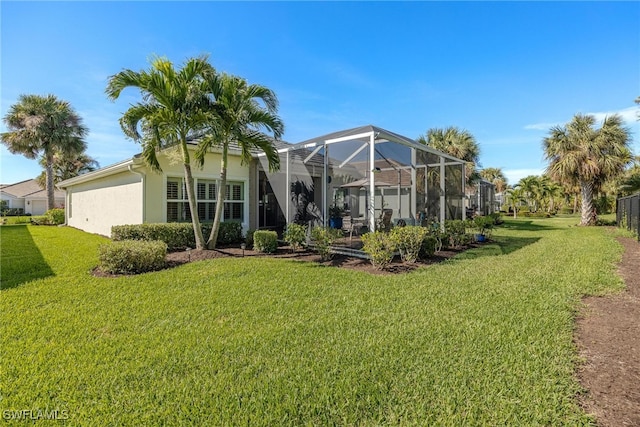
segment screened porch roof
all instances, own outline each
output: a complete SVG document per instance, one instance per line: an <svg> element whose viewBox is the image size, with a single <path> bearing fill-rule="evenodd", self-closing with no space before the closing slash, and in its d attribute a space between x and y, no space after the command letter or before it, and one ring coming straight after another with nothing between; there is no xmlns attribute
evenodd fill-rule
<svg viewBox="0 0 640 427"><path fill-rule="evenodd" d="M366 125L359 127L338 131L320 136L287 146L282 146L278 147L278 152L283 153L288 151L304 149L312 149L319 146L347 141L361 141L364 143L368 142L372 133L375 138L375 143L394 142L412 148L430 153L448 159L451 163L464 164L464 161L448 154L423 144L421 144L410 138L373 125Z"/></svg>

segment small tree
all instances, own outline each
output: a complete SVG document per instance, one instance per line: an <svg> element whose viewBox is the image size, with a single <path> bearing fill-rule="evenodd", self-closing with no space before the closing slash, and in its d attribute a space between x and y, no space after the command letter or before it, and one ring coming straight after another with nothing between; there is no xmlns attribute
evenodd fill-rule
<svg viewBox="0 0 640 427"><path fill-rule="evenodd" d="M60 100L53 95L42 96L34 95L20 95L18 102L10 107L9 111L3 119L9 131L0 135L0 140L12 154L21 154L30 159L40 158L45 169L47 198L47 209L53 209L55 205L54 188L54 154L59 153L66 156L71 156L83 153L87 146L84 138L89 130L82 124L82 120L68 102Z"/></svg>

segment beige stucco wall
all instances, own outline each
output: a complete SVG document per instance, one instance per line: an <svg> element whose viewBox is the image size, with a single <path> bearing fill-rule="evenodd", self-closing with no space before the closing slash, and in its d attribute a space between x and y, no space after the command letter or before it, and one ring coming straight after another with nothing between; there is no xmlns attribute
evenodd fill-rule
<svg viewBox="0 0 640 427"><path fill-rule="evenodd" d="M113 225L150 223L159 223L166 222L167 214L166 183L168 178L181 178L185 175L182 162L171 162L168 156L158 156L162 172L155 172L141 163L133 167L134 172L126 171L67 187L68 225L93 233L109 236ZM250 223L249 207L250 197L249 165L242 165L238 156L228 155L227 181L243 181L245 189L245 196L243 229L248 231ZM192 174L195 180L202 179L212 180L220 178L220 166L221 156L217 153L208 153L203 168L199 168L193 163Z"/></svg>
<svg viewBox="0 0 640 427"><path fill-rule="evenodd" d="M93 233L110 236L112 225L135 224L143 223L143 215L142 196L143 192L142 177L127 171L113 175L72 186L67 188L67 217L68 225Z"/></svg>
<svg viewBox="0 0 640 427"><path fill-rule="evenodd" d="M152 172L147 169L145 178L146 182L145 207L145 223L166 222L166 182L168 178L182 178L184 174L184 168L181 161L171 162L168 157L164 156L159 158L162 173ZM239 181L244 182L245 192L245 207L243 229L248 231L250 222L249 207L250 188L249 175L249 165L242 165L239 156L229 155L227 167L227 181ZM204 166L200 169L192 160L192 174L195 180L202 179L212 180L220 178L221 157L220 153L208 153L205 159Z"/></svg>

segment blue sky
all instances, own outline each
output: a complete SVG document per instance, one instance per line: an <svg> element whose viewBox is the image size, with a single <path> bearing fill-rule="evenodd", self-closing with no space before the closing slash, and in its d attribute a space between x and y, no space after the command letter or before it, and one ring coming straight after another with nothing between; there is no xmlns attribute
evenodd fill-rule
<svg viewBox="0 0 640 427"><path fill-rule="evenodd" d="M53 94L71 103L89 128L88 153L105 166L125 159L140 151L140 146L124 137L117 119L140 94L128 89L115 103L104 96L107 78L125 68L140 70L147 67L151 54L166 56L179 65L190 57L209 53L211 63L218 69L270 87L277 93L286 130L284 140L293 143L334 131L371 124L414 138L434 127L458 126L473 133L481 149L481 167L501 167L513 185L523 176L542 173L545 165L541 142L551 126L568 122L577 113L622 114L633 133L633 150L640 155L640 129L633 100L640 95L640 2L348 2L1 2L1 112L2 117L21 94ZM36 176L41 171L36 161L12 155L1 146L1 183L10 183Z"/></svg>

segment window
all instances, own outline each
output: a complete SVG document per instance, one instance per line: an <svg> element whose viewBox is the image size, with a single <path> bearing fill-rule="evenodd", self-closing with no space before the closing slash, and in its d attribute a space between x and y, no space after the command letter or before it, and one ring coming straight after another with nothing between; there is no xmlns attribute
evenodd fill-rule
<svg viewBox="0 0 640 427"><path fill-rule="evenodd" d="M168 178L166 185L167 213L167 222L182 222L191 221L191 219L184 179L180 178ZM215 215L215 211L218 183L214 180L196 179L195 190L198 218L204 222L212 222ZM244 183L240 182L228 182L225 189L225 197L223 213L223 221L244 221L244 206L245 200Z"/></svg>
<svg viewBox="0 0 640 427"><path fill-rule="evenodd" d="M226 187L226 198L224 208L224 216L225 220L240 221L244 221L244 185L241 183L229 183Z"/></svg>
<svg viewBox="0 0 640 427"><path fill-rule="evenodd" d="M179 178L171 178L167 180L167 189L166 193L167 201L167 222L178 222L191 221L191 218L186 191L186 187L183 182L183 179Z"/></svg>

